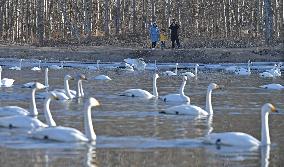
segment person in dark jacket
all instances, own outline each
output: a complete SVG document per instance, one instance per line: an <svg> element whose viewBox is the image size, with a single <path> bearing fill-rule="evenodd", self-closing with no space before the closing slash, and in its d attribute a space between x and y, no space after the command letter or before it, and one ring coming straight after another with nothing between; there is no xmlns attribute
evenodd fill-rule
<svg viewBox="0 0 284 167"><path fill-rule="evenodd" d="M172 22L169 28L171 30L171 34L172 48L175 48L175 42L177 43L177 47L180 48L179 36L179 32L178 32L180 27L178 23L176 23L175 19L172 19Z"/></svg>

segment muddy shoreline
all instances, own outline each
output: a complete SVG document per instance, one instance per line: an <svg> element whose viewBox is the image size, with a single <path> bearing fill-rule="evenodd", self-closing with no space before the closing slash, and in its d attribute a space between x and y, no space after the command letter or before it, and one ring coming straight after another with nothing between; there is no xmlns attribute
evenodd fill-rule
<svg viewBox="0 0 284 167"><path fill-rule="evenodd" d="M249 60L260 62L284 62L284 47L282 43L275 47L265 47L243 48L203 48L181 49L171 50L173 49L167 49L163 50L157 49L154 50L142 48L129 48L109 46L81 46L59 47L39 47L31 46L9 45L0 45L0 58L37 59L51 61L72 61L93 62L97 60L100 60L104 62L122 62L126 58L143 58L147 62L152 62L155 60L162 63L171 63L175 62L184 63L204 63L208 64L213 63L243 63Z"/></svg>

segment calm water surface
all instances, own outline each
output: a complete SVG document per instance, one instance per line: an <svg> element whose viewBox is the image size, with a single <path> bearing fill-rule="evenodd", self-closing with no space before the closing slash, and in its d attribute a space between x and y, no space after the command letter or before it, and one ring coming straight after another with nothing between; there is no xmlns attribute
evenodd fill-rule
<svg viewBox="0 0 284 167"><path fill-rule="evenodd" d="M0 128L0 166L53 166L57 167L66 166L199 166L258 166L262 165L281 166L284 159L284 131L284 110L278 114L271 114L269 119L272 147L256 148L219 147L203 144L200 139L209 132L239 131L248 133L260 139L260 109L263 104L269 102L275 104L276 108L284 109L284 91L271 91L257 88L261 85L271 83L279 83L283 85L283 77L272 80L260 78L255 74L248 77L240 77L218 71L201 71L197 80L189 80L184 93L191 97L191 103L205 108L205 95L208 84L212 82L222 85L223 89L213 92L212 100L214 112L213 118L204 118L189 116L163 115L158 112L175 104L167 104L158 100L142 100L117 96L117 93L130 88L140 88L152 91L152 71L130 73L111 70L93 71L87 71L82 69L66 68L62 70L49 70L49 85L53 88L63 88L63 78L65 74L74 74L81 72L90 77L100 74L106 74L114 80L108 82L96 81L83 82L86 97L92 96L100 100L101 106L93 108L93 120L97 138L96 143L63 143L42 141L29 138L25 129L11 129ZM1 76L15 79L15 86L11 88L0 88L0 106L14 105L29 108L30 89L21 88L21 84L32 81L39 81L44 83L44 72L36 72L26 69L19 71L4 70ZM60 102L55 101L51 103L51 109L54 119L58 125L73 127L83 131L83 115L82 110L84 99L73 99L72 101ZM158 89L160 96L176 92L181 83L181 77L167 77L161 76L158 80ZM44 121L42 112L43 100L38 99L37 104L40 113L39 118ZM75 89L76 84L71 81L70 88Z"/></svg>

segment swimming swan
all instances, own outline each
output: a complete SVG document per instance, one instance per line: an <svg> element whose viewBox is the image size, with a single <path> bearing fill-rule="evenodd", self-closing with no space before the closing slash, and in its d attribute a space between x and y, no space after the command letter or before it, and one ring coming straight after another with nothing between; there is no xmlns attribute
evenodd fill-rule
<svg viewBox="0 0 284 167"><path fill-rule="evenodd" d="M167 71L163 72L164 75L169 76L177 76L177 71L178 63L176 63L175 68L175 72L171 71Z"/></svg>
<svg viewBox="0 0 284 167"><path fill-rule="evenodd" d="M213 115L213 110L211 100L212 89L213 90L221 88L216 84L214 83L210 83L207 90L206 101L206 110L203 109L195 105L186 104L175 106L168 108L164 111L160 112L166 114L184 115L201 115L205 116L209 115Z"/></svg>
<svg viewBox="0 0 284 167"><path fill-rule="evenodd" d="M248 134L240 132L232 132L216 133L212 133L206 136L204 140L205 143L221 145L240 146L262 146L269 145L271 144L269 132L268 117L270 112L277 112L276 108L271 104L267 103L262 106L261 111L261 141L258 140L252 136Z"/></svg>
<svg viewBox="0 0 284 167"><path fill-rule="evenodd" d="M158 97L157 85L156 82L159 77L159 75L155 73L153 76L153 94L152 94L145 90L139 89L129 89L119 94L120 96L137 97L146 99L150 99L156 97Z"/></svg>
<svg viewBox="0 0 284 167"><path fill-rule="evenodd" d="M94 98L90 97L85 104L84 111L84 122L85 134L82 133L78 130L73 128L60 126L56 126L55 122L54 123L55 126L51 126L47 128L40 128L30 132L30 133L33 138L53 140L63 142L82 142L95 141L96 139L96 135L94 131L92 122L91 113L91 108L95 106L99 106L99 102Z"/></svg>
<svg viewBox="0 0 284 167"><path fill-rule="evenodd" d="M39 60L39 62L38 67L34 67L30 69L33 71L40 71L41 69L41 60Z"/></svg>
<svg viewBox="0 0 284 167"><path fill-rule="evenodd" d="M199 64L196 64L195 67L195 74L194 74L191 72L185 72L181 74L188 77L195 77L195 79L197 79L197 75L198 69Z"/></svg>
<svg viewBox="0 0 284 167"><path fill-rule="evenodd" d="M23 108L16 106L8 106L0 107L0 116L4 116L21 115L29 115L34 116L38 115L38 113L35 100L35 92L38 90L44 89L46 87L43 84L36 82L31 86L32 90L31 97L30 111L27 110Z"/></svg>
<svg viewBox="0 0 284 167"><path fill-rule="evenodd" d="M88 66L87 69L92 70L99 70L100 69L99 66L100 60L97 60L96 62L96 66Z"/></svg>
<svg viewBox="0 0 284 167"><path fill-rule="evenodd" d="M48 88L49 87L48 80L48 68L46 68L45 71L45 88ZM23 86L21 87L26 88L31 88L34 84L36 82L30 82L23 84Z"/></svg>
<svg viewBox="0 0 284 167"><path fill-rule="evenodd" d="M42 88L45 86L39 83L35 83L35 85L32 92L32 99L33 109L30 111L33 111L29 114L26 110L26 115L15 115L11 116L3 117L0 118L0 125L1 127L12 128L33 128L46 127L48 126L36 118L28 116L29 115L34 115L38 115L37 109L36 107L34 95L36 90L37 90L40 88L44 89ZM10 110L10 113L14 113L13 112L17 113L19 111L17 110ZM19 107L18 109L20 109Z"/></svg>
<svg viewBox="0 0 284 167"><path fill-rule="evenodd" d="M243 68L241 68L236 71L235 72L236 75L245 76L252 74L251 73L251 69L250 68L251 64L250 60L248 60L247 67L247 69Z"/></svg>
<svg viewBox="0 0 284 167"><path fill-rule="evenodd" d="M284 90L284 86L283 86L280 84L266 84L268 85L264 85L260 86L261 88L273 90Z"/></svg>
<svg viewBox="0 0 284 167"><path fill-rule="evenodd" d="M48 67L51 69L56 70L60 70L64 68L63 63L65 62L61 61L60 62L60 66L58 65L52 65Z"/></svg>
<svg viewBox="0 0 284 167"><path fill-rule="evenodd" d="M99 76L95 76L94 79L95 80L112 80L109 76L103 75L97 75Z"/></svg>
<svg viewBox="0 0 284 167"><path fill-rule="evenodd" d="M0 65L0 88L2 86L6 87L10 87L14 85L13 84L15 80L14 79L4 78L2 80L2 68Z"/></svg>
<svg viewBox="0 0 284 167"><path fill-rule="evenodd" d="M23 59L20 59L20 61L19 66L10 67L9 69L12 70L21 70L22 66L22 63Z"/></svg>
<svg viewBox="0 0 284 167"><path fill-rule="evenodd" d="M69 80L74 80L74 78L72 76L68 75L67 74L64 78L64 89L57 89L53 90L54 94L55 92L57 96L60 100L67 100L71 99L75 97L76 96L72 94L69 88ZM40 94L40 97L44 96L43 97L44 99L47 95L47 92L44 92Z"/></svg>
<svg viewBox="0 0 284 167"><path fill-rule="evenodd" d="M161 99L165 102L185 102L190 103L190 98L184 94L184 88L186 84L187 78L186 76L183 76L183 81L179 90L179 94L170 94L163 96L160 97L160 99Z"/></svg>

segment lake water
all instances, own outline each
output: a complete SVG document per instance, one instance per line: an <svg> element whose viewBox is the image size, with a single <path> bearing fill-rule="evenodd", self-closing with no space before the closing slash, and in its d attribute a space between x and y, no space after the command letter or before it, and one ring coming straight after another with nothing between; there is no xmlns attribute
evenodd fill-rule
<svg viewBox="0 0 284 167"><path fill-rule="evenodd" d="M260 78L255 70L249 77L242 77L229 74L217 69L202 69L199 73L197 80L193 79L188 80L184 93L191 97L191 103L205 108L205 95L208 84L212 82L219 84L224 88L213 92L212 99L214 114L213 118L175 115L164 115L158 113L175 104L169 104L159 100L142 100L134 98L116 96L117 93L130 88L141 88L152 92L152 79L153 71L135 72L128 72L117 70L103 69L99 71L92 71L81 68L68 68L61 70L49 70L49 85L53 88L63 88L63 77L67 74L83 73L90 77L100 74L105 74L113 79L107 82L101 81L93 81L83 82L86 97L95 97L102 105L92 109L93 121L97 139L96 143L63 143L30 139L25 129L10 129L0 128L0 166L50 166L54 167L71 166L174 166L262 166L282 166L284 159L284 121L284 91L272 91L259 88L260 85L272 83L284 83L283 77L272 79ZM219 147L203 144L201 138L212 130L214 132L239 131L251 134L260 140L260 109L263 104L268 102L272 103L280 110L280 114L271 114L269 118L270 133L272 144L269 148L265 147L256 149L235 147ZM14 105L29 108L30 89L21 88L21 84L32 81L38 81L44 84L44 72L32 71L27 67L20 71L13 71L4 67L2 77L12 78L16 80L13 87L9 88L0 87L0 106ZM66 102L52 101L50 106L54 119L58 125L74 127L84 132L82 111L84 99L74 99ZM181 83L181 77L164 77L159 69L160 77L157 81L159 94L163 95L176 92ZM37 99L37 106L40 112L39 119L44 121L42 112L43 100ZM70 81L70 88L75 89L76 83Z"/></svg>

